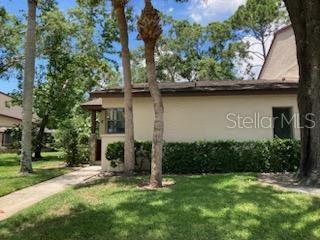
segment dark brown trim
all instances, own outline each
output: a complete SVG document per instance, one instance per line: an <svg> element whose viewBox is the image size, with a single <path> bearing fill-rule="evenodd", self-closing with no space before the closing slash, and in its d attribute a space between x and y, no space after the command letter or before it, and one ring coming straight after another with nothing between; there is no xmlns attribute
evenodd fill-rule
<svg viewBox="0 0 320 240"><path fill-rule="evenodd" d="M105 109L102 108L102 105L81 105L82 108L88 111L95 111L99 112Z"/></svg>
<svg viewBox="0 0 320 240"><path fill-rule="evenodd" d="M174 97L197 96L212 96L245 95L268 95L291 94L296 94L297 92L297 88L289 88L285 89L272 89L268 90L264 89L258 90L260 89L248 90L232 90L210 91L192 91L162 92L162 96L167 97ZM123 97L123 92L94 92L90 94L92 98L114 98ZM144 92L140 91L142 92L133 92L133 96L136 97L150 97L150 93L148 92Z"/></svg>

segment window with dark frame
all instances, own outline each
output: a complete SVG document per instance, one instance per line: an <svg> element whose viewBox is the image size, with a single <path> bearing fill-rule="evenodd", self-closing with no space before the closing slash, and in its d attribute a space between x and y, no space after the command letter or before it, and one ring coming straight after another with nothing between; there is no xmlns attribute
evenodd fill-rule
<svg viewBox="0 0 320 240"><path fill-rule="evenodd" d="M293 138L293 126L292 128L293 123L292 112L292 108L290 107L273 107L273 125L274 137L285 138Z"/></svg>
<svg viewBox="0 0 320 240"><path fill-rule="evenodd" d="M10 133L6 132L2 134L2 145L5 146L9 146L12 142L12 138Z"/></svg>
<svg viewBox="0 0 320 240"><path fill-rule="evenodd" d="M124 108L110 108L106 109L106 132L109 134L121 134L125 132L124 112Z"/></svg>

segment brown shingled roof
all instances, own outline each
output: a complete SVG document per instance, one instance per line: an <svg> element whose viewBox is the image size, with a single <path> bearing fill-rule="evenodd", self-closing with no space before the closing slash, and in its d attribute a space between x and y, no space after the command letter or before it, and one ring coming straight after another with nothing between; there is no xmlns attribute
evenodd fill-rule
<svg viewBox="0 0 320 240"><path fill-rule="evenodd" d="M87 110L93 110L98 111L102 110L102 100L101 98L97 98L92 100L91 100L82 104L81 103L81 107Z"/></svg>
<svg viewBox="0 0 320 240"><path fill-rule="evenodd" d="M22 108L19 106L12 106L12 104L10 104L10 101L12 101L12 98L8 95L2 92L0 92L0 115L16 119L21 120L22 120Z"/></svg>
<svg viewBox="0 0 320 240"><path fill-rule="evenodd" d="M291 93L293 94L297 92L298 84L297 82L276 81L266 80L228 80L224 81L205 81L191 82L169 83L160 83L159 86L164 97L165 96L190 96L195 95L199 96L204 95L238 95L244 94L248 95L253 94L280 94ZM119 87L102 90L95 91L90 94L92 98L109 97L123 97L123 88ZM147 82L139 84L133 84L133 96L150 96Z"/></svg>

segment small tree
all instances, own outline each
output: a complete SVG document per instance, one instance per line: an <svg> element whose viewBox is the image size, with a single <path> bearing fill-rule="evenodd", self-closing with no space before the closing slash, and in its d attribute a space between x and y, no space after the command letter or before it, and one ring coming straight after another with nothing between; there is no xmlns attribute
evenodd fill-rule
<svg viewBox="0 0 320 240"><path fill-rule="evenodd" d="M150 183L151 187L162 187L162 166L163 144L164 120L163 116L164 110L163 103L159 87L156 78L156 71L154 53L155 55L155 47L158 40L162 32L159 14L157 10L153 8L151 0L145 0L145 7L139 19L138 23L138 27L139 37L144 41L145 45L145 54L147 70L147 76L148 80L149 88L154 104L154 111L155 115L153 135L152 148L151 170Z"/></svg>

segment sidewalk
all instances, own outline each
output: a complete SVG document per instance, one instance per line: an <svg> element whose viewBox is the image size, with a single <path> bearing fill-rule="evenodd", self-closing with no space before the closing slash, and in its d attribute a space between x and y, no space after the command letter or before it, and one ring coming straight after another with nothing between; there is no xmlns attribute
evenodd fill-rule
<svg viewBox="0 0 320 240"><path fill-rule="evenodd" d="M2 197L0 197L0 221L5 219L18 212L19 211L29 207L34 204L50 196L60 192L64 191L67 187L76 185L97 174L100 172L101 168L100 166L89 166L73 172L63 175L41 183L23 189L12 193Z"/></svg>

